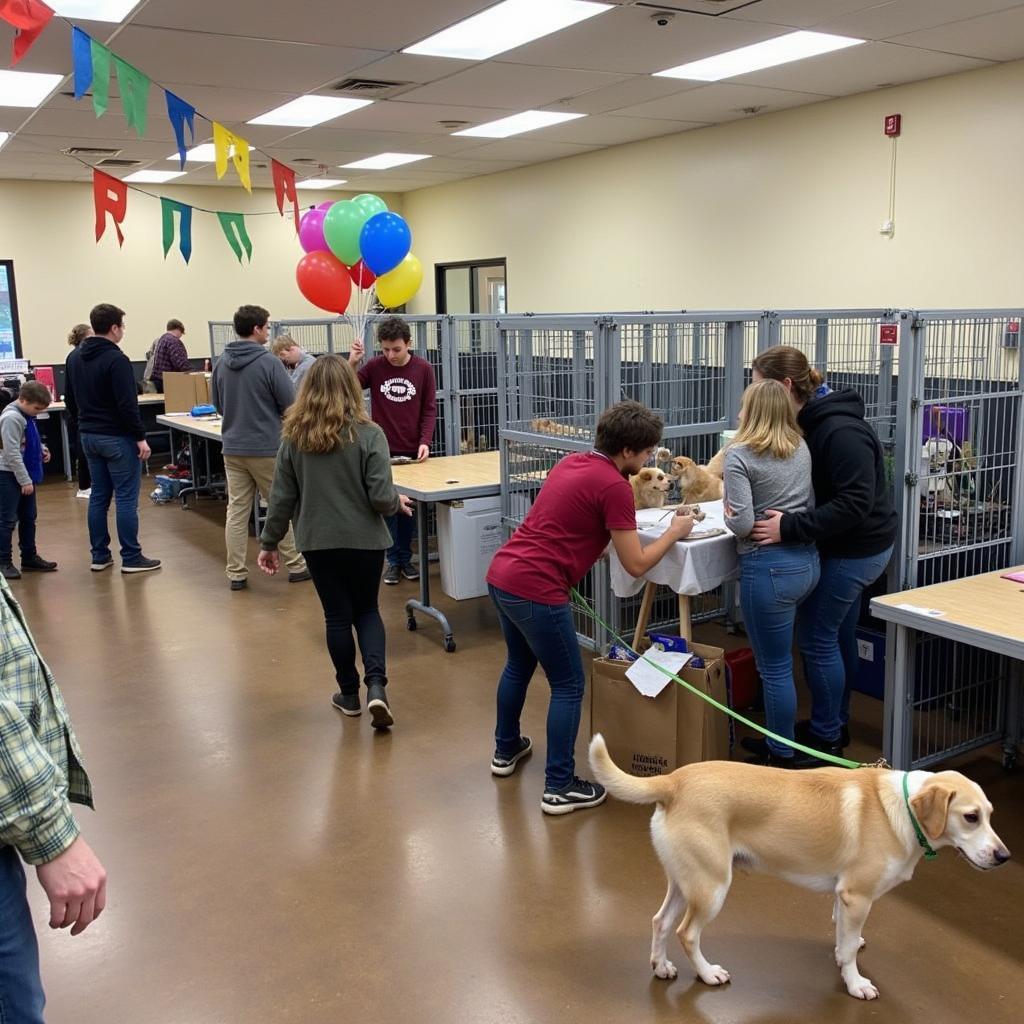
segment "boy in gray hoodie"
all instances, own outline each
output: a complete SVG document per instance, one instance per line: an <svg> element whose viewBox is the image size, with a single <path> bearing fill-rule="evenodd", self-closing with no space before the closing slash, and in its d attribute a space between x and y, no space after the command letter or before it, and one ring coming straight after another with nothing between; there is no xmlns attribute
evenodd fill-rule
<svg viewBox="0 0 1024 1024"><path fill-rule="evenodd" d="M268 500L273 483L275 461L281 438L281 416L294 399L294 387L284 366L265 346L270 332L268 311L259 306L247 305L239 308L233 317L237 340L228 344L214 367L212 381L213 403L223 418L221 432L228 491L228 505L225 530L227 553L226 572L233 592L247 587L247 564L248 524L257 492ZM295 548L290 526L278 549L289 570L288 582L302 582L311 579L302 556Z"/></svg>

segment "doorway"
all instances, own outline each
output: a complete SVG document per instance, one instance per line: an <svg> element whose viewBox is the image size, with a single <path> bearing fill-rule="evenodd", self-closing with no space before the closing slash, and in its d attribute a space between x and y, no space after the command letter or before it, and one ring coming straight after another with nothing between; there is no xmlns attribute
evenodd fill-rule
<svg viewBox="0 0 1024 1024"><path fill-rule="evenodd" d="M506 262L504 258L435 265L437 314L472 314L495 315L503 314L507 311Z"/></svg>

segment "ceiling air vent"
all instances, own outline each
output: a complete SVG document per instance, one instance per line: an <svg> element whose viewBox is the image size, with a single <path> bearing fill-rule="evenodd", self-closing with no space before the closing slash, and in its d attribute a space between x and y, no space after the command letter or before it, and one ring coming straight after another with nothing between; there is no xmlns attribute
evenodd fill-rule
<svg viewBox="0 0 1024 1024"><path fill-rule="evenodd" d="M108 158L99 161L97 166L106 167L113 167L124 168L137 166L143 162L139 160L123 158L119 159L113 158Z"/></svg>
<svg viewBox="0 0 1024 1024"><path fill-rule="evenodd" d="M71 147L66 151L69 155L81 157L87 159L106 159L118 157L122 151L118 148L88 147Z"/></svg>
<svg viewBox="0 0 1024 1024"><path fill-rule="evenodd" d="M378 98L393 95L400 91L410 87L414 83L408 82L370 79L366 78L348 78L332 85L330 89L337 92L364 98L369 97Z"/></svg>
<svg viewBox="0 0 1024 1024"><path fill-rule="evenodd" d="M292 163L303 164L315 164L319 161L315 158L293 158L289 161Z"/></svg>

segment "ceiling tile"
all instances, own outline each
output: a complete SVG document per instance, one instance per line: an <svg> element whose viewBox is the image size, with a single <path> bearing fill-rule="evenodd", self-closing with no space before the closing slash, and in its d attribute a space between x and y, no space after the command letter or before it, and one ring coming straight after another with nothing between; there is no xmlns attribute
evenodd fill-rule
<svg viewBox="0 0 1024 1024"><path fill-rule="evenodd" d="M600 146L615 145L684 131L705 126L691 119L687 120L650 119L641 117L626 117L611 115L596 115L553 126L530 133L531 137L538 140Z"/></svg>
<svg viewBox="0 0 1024 1024"><path fill-rule="evenodd" d="M425 84L461 71L471 66L471 62L412 54L394 53L353 71L358 77Z"/></svg>
<svg viewBox="0 0 1024 1024"><path fill-rule="evenodd" d="M359 150L371 155L382 152L411 152L435 155L459 152L472 147L466 144L479 144L481 140L434 134L416 135L404 133L358 131L335 129L317 128L297 133L275 144L274 149L310 149L329 154L333 151L343 149L348 151Z"/></svg>
<svg viewBox="0 0 1024 1024"><path fill-rule="evenodd" d="M514 106L501 110L486 107L410 102L404 96L399 100L383 101L361 109L334 124L338 127L362 129L385 132L410 132L418 134L450 135L453 129L442 126L439 122L450 120L464 120L474 125L518 112L522 108Z"/></svg>
<svg viewBox="0 0 1024 1024"><path fill-rule="evenodd" d="M751 21L803 29L818 27L823 21L865 9L886 6L885 0L759 0L745 8L730 12L723 17L727 20Z"/></svg>
<svg viewBox="0 0 1024 1024"><path fill-rule="evenodd" d="M961 0L890 0L890 2L873 6L859 12L822 21L819 26L821 31L875 40L883 40L899 34L930 28L983 15L1009 7L1013 0L970 0L969 4ZM1024 52L1024 37L1018 36L1018 55ZM958 46L955 52L962 53L967 52Z"/></svg>
<svg viewBox="0 0 1024 1024"><path fill-rule="evenodd" d="M534 140L526 138L511 138L503 140L498 140L472 150L472 158L476 160L487 160L520 162L540 162L577 155L600 147Z"/></svg>
<svg viewBox="0 0 1024 1024"><path fill-rule="evenodd" d="M996 61L1008 61L1020 58L1024 47L1024 6L1018 6L1009 10L952 24L895 37L891 42L934 50L953 52Z"/></svg>
<svg viewBox="0 0 1024 1024"><path fill-rule="evenodd" d="M694 89L617 112L617 116L645 118L657 118L714 123L736 120L750 115L744 108L763 107L768 112L820 101L826 98L818 95L791 91L762 88L734 83L711 83Z"/></svg>
<svg viewBox="0 0 1024 1024"><path fill-rule="evenodd" d="M608 113L698 87L704 83L656 77L649 75L638 75L609 86L595 90L573 99L572 104L574 112L590 114Z"/></svg>

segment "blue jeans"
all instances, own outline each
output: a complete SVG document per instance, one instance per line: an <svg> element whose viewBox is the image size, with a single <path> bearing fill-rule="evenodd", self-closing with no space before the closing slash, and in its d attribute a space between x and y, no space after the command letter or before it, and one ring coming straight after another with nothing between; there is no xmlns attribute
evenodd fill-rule
<svg viewBox="0 0 1024 1024"><path fill-rule="evenodd" d="M386 522L391 533L393 544L386 552L387 561L390 566L403 566L411 563L412 557L412 541L416 531L416 513L411 516L400 514L387 518Z"/></svg>
<svg viewBox="0 0 1024 1024"><path fill-rule="evenodd" d="M741 556L740 598L745 627L753 649L757 668L763 684L767 729L784 738L793 739L796 715L796 691L793 670L793 636L798 607L814 590L819 578L819 560L815 545L765 545ZM778 757L791 758L794 752L792 748L768 738L768 749Z"/></svg>
<svg viewBox="0 0 1024 1024"><path fill-rule="evenodd" d="M92 487L87 516L93 564L111 561L110 540L107 519L112 496L116 507L116 525L122 563L129 565L143 557L138 538L138 506L142 467L136 442L124 437L84 433L80 435L82 449L87 458L92 479Z"/></svg>
<svg viewBox="0 0 1024 1024"><path fill-rule="evenodd" d="M22 559L30 558L36 554L36 527L37 507L35 490L31 495L22 495L21 488L13 472L0 471L0 562L7 563L12 562L12 543L13 529L17 524L19 532L19 543Z"/></svg>
<svg viewBox="0 0 1024 1024"><path fill-rule="evenodd" d="M26 896L26 883L24 870L16 850L9 846L0 846L0 1020L6 1024L43 1024L44 995L41 982L37 941Z"/></svg>
<svg viewBox="0 0 1024 1024"><path fill-rule="evenodd" d="M801 608L797 620L797 641L804 660L805 673L812 698L811 727L815 735L826 741L838 741L843 726L849 721L850 690L858 668L856 633L863 591L880 577L889 563L894 548L890 547L881 553L861 558L824 557L821 561L821 572L819 585Z"/></svg>
<svg viewBox="0 0 1024 1024"><path fill-rule="evenodd" d="M547 719L547 755L545 782L547 789L559 789L571 783L575 775L574 750L580 719L585 677L570 605L547 605L518 597L489 585L490 595L498 611L500 624L507 648L507 659L497 690L496 754L507 757L519 751L520 742L520 718L530 681L539 662L547 677L551 691Z"/></svg>

